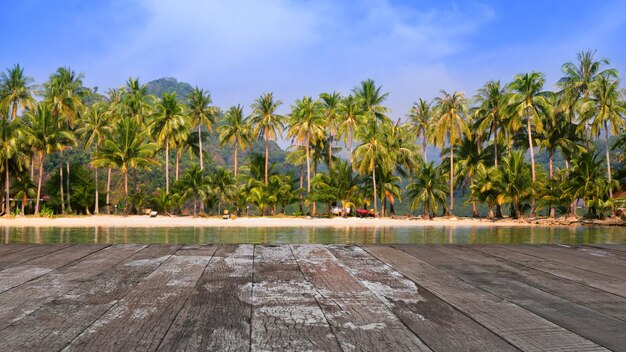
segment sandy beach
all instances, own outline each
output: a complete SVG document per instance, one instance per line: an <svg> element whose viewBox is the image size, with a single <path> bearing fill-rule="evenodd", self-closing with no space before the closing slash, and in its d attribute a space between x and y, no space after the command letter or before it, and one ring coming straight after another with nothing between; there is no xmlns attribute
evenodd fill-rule
<svg viewBox="0 0 626 352"><path fill-rule="evenodd" d="M33 227L410 227L439 226L464 227L525 226L569 226L579 224L575 223L561 222L552 220L548 223L546 219L532 220L522 220L502 219L496 220L465 218L437 218L433 220L415 219L417 220L383 218L378 219L368 218L343 218L337 217L332 219L295 217L242 217L231 220L227 220L215 217L165 216L158 216L154 218L147 216L122 216L99 215L93 216L42 218L28 217L0 218L0 226ZM614 223L601 223L609 226Z"/></svg>

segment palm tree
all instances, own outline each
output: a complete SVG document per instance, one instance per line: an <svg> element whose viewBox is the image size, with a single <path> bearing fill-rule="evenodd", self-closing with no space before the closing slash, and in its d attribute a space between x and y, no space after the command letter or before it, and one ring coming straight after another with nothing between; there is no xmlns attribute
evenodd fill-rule
<svg viewBox="0 0 626 352"><path fill-rule="evenodd" d="M127 116L118 120L110 137L105 140L100 151L94 155L94 159L91 163L96 167L104 166L116 168L122 172L124 176L124 185L125 195L128 196L128 171L138 168L148 170L153 166L158 166L158 162L153 159L154 154L157 149L157 144L152 142L147 142L147 135L141 127L139 123L134 117Z"/></svg>
<svg viewBox="0 0 626 352"><path fill-rule="evenodd" d="M479 169L485 166L489 157L490 159L490 150L486 149L480 148L480 144L476 139L478 134L474 134L469 137L464 137L456 147L456 154L458 161L458 166L460 170L460 174L464 177L469 180L470 190L473 186L476 175ZM475 200L472 197L471 201L472 205L472 217L478 217L479 215Z"/></svg>
<svg viewBox="0 0 626 352"><path fill-rule="evenodd" d="M384 153L379 146L380 135L377 131L377 122L388 120L386 113L390 110L382 104L390 93L381 93L381 87L376 87L375 83L371 78L361 82L359 86L355 87L353 91L359 102L364 115L367 119L366 124L370 126L360 133L362 143L355 151L355 155L359 149L360 161L358 168L362 174L367 171L372 173L374 203L374 209L376 214L378 213L377 206L376 162L378 153Z"/></svg>
<svg viewBox="0 0 626 352"><path fill-rule="evenodd" d="M413 104L408 115L412 131L415 135L417 139L422 138L422 145L423 161L427 163L427 156L426 149L428 137L431 127L432 108L429 102L420 98L419 101Z"/></svg>
<svg viewBox="0 0 626 352"><path fill-rule="evenodd" d="M214 123L215 109L209 105L212 103L211 95L207 92L205 93L203 89L197 87L193 89L188 98L187 107L190 114L194 122L198 127L199 159L200 157L200 170L204 170L203 163L202 132L201 132L203 125L210 131L212 130L212 126Z"/></svg>
<svg viewBox="0 0 626 352"><path fill-rule="evenodd" d="M504 197L501 192L498 180L499 171L497 167L493 166L488 168L480 164L475 173L475 182L470 186L471 192L471 197L472 201L476 201L484 203L488 206L488 219L494 219L494 213L493 208L496 206L501 206L504 201Z"/></svg>
<svg viewBox="0 0 626 352"><path fill-rule="evenodd" d="M603 128L605 136L605 147L608 183L611 184L612 179L611 170L609 140L611 133L619 135L626 125L624 118L626 114L626 106L623 100L625 94L623 89L620 89L618 80L611 80L604 77L601 77L591 85L591 96L588 101L583 104L582 111L591 113L593 117L591 123L591 136L600 137L600 132ZM612 188L609 188L609 198L613 197Z"/></svg>
<svg viewBox="0 0 626 352"><path fill-rule="evenodd" d="M194 165L184 171L182 178L177 183L177 187L183 191L182 194L183 198L193 197L193 216L196 217L197 213L197 207L198 197L203 202L206 197L208 192L209 178L203 176L203 172L201 168L196 165Z"/></svg>
<svg viewBox="0 0 626 352"><path fill-rule="evenodd" d="M288 151L285 161L291 165L295 166L299 168L299 210L300 214L304 214L303 205L304 197L303 193L304 187L303 188L304 182L303 183L304 175L304 168L306 164L307 156L303 146L292 146L290 151Z"/></svg>
<svg viewBox="0 0 626 352"><path fill-rule="evenodd" d="M443 148L446 136L450 147L450 175L449 188L450 204L448 210L449 215L453 217L454 195L454 147L456 142L459 141L462 135L470 136L470 133L467 122L468 117L467 112L467 101L462 92L455 92L451 94L442 89L440 97L435 98L435 109L434 114L436 121L434 128L435 138Z"/></svg>
<svg viewBox="0 0 626 352"><path fill-rule="evenodd" d="M572 159L572 166L568 181L570 185L570 189L576 199L583 199L588 208L588 216L596 215L596 209L594 205L599 203L598 200L607 200L608 190L612 185L602 176L601 163L597 159L597 155L591 151L587 151Z"/></svg>
<svg viewBox="0 0 626 352"><path fill-rule="evenodd" d="M145 84L141 84L137 78L129 78L126 83L126 85L123 89L120 99L121 105L124 115L131 116L136 119L138 123L144 123L145 118L151 115L153 96L147 94L147 87Z"/></svg>
<svg viewBox="0 0 626 352"><path fill-rule="evenodd" d="M184 107L177 98L175 93L164 93L156 105L156 110L149 125L151 132L157 143L161 148L165 148L165 163L166 193L169 193L169 151L172 144L172 139L180 140L182 135L187 136L190 129L190 125L189 121L184 114Z"/></svg>
<svg viewBox="0 0 626 352"><path fill-rule="evenodd" d="M473 112L478 126L478 130L483 131L489 130L489 138L493 133L494 155L494 166L498 167L498 148L499 142L498 133L502 126L503 121L505 118L505 110L507 106L507 87L502 87L499 81L489 81L484 86L479 89L474 98L478 105Z"/></svg>
<svg viewBox="0 0 626 352"><path fill-rule="evenodd" d="M543 126L541 116L550 109L549 99L550 93L541 91L545 81L544 74L534 71L530 73L516 75L510 85L511 91L510 101L511 103L509 107L512 114L514 114L516 119L526 120L526 124L529 150L531 162L532 180L536 182L535 162L533 144L532 124L534 125L537 133L543 133ZM533 197L531 206L530 217L534 216L535 201Z"/></svg>
<svg viewBox="0 0 626 352"><path fill-rule="evenodd" d="M301 99L297 99L290 115L288 136L304 147L305 151L307 170L307 193L311 192L311 174L310 151L310 145L320 139L323 139L325 133L324 129L326 124L324 117L321 112L322 106L318 101L314 101L311 97L304 97ZM328 155L332 155L331 151Z"/></svg>
<svg viewBox="0 0 626 352"><path fill-rule="evenodd" d="M44 83L45 93L44 95L45 99L51 107L52 113L57 119L59 124L65 124L70 131L73 127L84 107L82 99L86 91L83 85L84 74L78 74L70 68L61 67L54 73L50 77L48 82ZM60 191L62 212L65 212L65 207L63 177L62 151L61 150L59 167L60 175ZM68 210L71 210L69 180L70 164L68 159L66 165L68 174L67 177L67 198Z"/></svg>
<svg viewBox="0 0 626 352"><path fill-rule="evenodd" d="M221 124L218 128L220 144L222 146L226 145L226 143L233 143L235 149L234 152L234 177L237 177L238 173L238 149L244 150L252 143L252 131L250 126L244 117L242 105L240 105L230 107L225 114Z"/></svg>
<svg viewBox="0 0 626 352"><path fill-rule="evenodd" d="M353 142L355 129L364 117L361 105L359 101L355 96L351 94L344 98L339 107L341 114L342 122L340 123L339 130L340 135L344 136L344 143L349 142L350 162L352 165L353 151Z"/></svg>
<svg viewBox="0 0 626 352"><path fill-rule="evenodd" d="M514 218L519 219L522 214L522 203L534 193L533 184L534 182L530 176L531 171L524 160L524 153L520 151L512 151L509 155L503 158L502 163L496 178L498 186L502 193L503 201L512 203L514 211Z"/></svg>
<svg viewBox="0 0 626 352"><path fill-rule="evenodd" d="M338 132L339 125L340 107L342 100L341 94L335 91L331 93L322 93L319 97L321 101L323 112L322 110L322 115L325 122L326 128L328 131L328 150L329 168L332 164L333 152L333 141Z"/></svg>
<svg viewBox="0 0 626 352"><path fill-rule="evenodd" d="M222 212L221 211L221 204L226 201L228 196L232 189L235 184L235 180L233 176L230 171L222 167L218 167L208 178L208 182L210 186L214 191L217 196L218 206L218 213Z"/></svg>
<svg viewBox="0 0 626 352"><path fill-rule="evenodd" d="M35 215L39 215L39 209L43 176L45 156L55 153L64 149L69 145L75 142L74 136L68 131L60 127L58 117L53 114L47 103L39 102L35 109L28 109L24 117L23 126L20 130L20 134L23 136L24 140L33 150L38 156L40 162L39 169L39 175L37 191L37 196L35 208Z"/></svg>
<svg viewBox="0 0 626 352"><path fill-rule="evenodd" d="M277 202L277 197L270 192L268 186L263 185L259 185L251 189L247 198L246 197L246 202L255 204L258 207L261 214L265 214L268 206L269 206Z"/></svg>
<svg viewBox="0 0 626 352"><path fill-rule="evenodd" d="M601 77L608 78L617 78L617 71L614 69L602 69L602 67L609 64L609 60L605 59L595 60L595 51L587 50L577 54L578 63L567 62L562 67L562 71L564 75L557 83L566 95L572 97L575 101L581 97L587 99L591 93L591 85Z"/></svg>
<svg viewBox="0 0 626 352"><path fill-rule="evenodd" d="M86 148L87 147L94 146L94 154L97 154L99 147L111 132L112 128L110 122L111 115L107 103L98 102L88 108L86 113L83 118L82 124L76 131L83 141ZM95 167L95 203L94 214L99 214L99 190L98 183L99 179L98 174L98 167Z"/></svg>
<svg viewBox="0 0 626 352"><path fill-rule="evenodd" d="M16 120L10 121L5 118L0 121L0 134L4 137L0 141L0 164L3 166L5 174L5 200L4 215L10 215L10 167L11 161L15 161L22 154L21 142L18 133L21 126L20 122Z"/></svg>
<svg viewBox="0 0 626 352"><path fill-rule="evenodd" d="M9 116L3 116L3 118L8 118L9 121L13 120L17 117L17 113L20 108L22 109L33 108L35 104L35 100L32 96L32 92L34 88L32 84L33 80L31 77L24 75L24 70L18 64L0 74L0 106L6 106Z"/></svg>
<svg viewBox="0 0 626 352"><path fill-rule="evenodd" d="M282 115L276 114L277 107L283 103L279 100L274 101L273 93L263 93L252 105L253 112L250 118L250 124L254 127L253 132L257 137L257 139L265 138L264 139L266 143L265 154L265 185L268 185L269 149L269 140L277 138L277 135L281 134L284 127L284 122L285 118Z"/></svg>
<svg viewBox="0 0 626 352"><path fill-rule="evenodd" d="M420 169L416 172L416 176L407 188L407 194L411 201L411 211L423 204L423 219L430 219L430 214L436 212L440 204L445 205L445 198L446 186L439 167L436 167L433 162L428 163L423 163Z"/></svg>

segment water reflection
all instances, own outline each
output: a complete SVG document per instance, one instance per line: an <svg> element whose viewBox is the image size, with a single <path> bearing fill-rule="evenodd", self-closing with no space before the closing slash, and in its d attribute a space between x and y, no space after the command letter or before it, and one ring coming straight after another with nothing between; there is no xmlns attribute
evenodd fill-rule
<svg viewBox="0 0 626 352"><path fill-rule="evenodd" d="M165 243L205 244L210 243L305 243L392 244L396 243L419 244L500 244L515 243L546 244L561 243L565 244L626 243L626 228L616 227L491 227L445 227L425 226L423 227L385 227L373 228L369 227L325 228L320 227L302 228L274 228L270 227L254 228L204 227L176 228L141 228L111 227L75 228L5 227L2 239L3 243Z"/></svg>

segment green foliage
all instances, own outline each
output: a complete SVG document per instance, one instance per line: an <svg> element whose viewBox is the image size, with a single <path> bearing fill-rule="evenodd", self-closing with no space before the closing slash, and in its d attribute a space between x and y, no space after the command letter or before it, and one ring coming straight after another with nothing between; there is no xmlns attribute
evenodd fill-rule
<svg viewBox="0 0 626 352"><path fill-rule="evenodd" d="M71 164L69 176L70 186L72 190L71 204L71 208L75 210L79 213L90 214L93 210L95 191L94 177L91 171L81 164ZM49 180L44 187L44 191L49 197L47 203L48 208L55 210L56 213L60 213L61 208L60 189L60 176L58 170L52 174ZM65 177L69 177L66 173Z"/></svg>
<svg viewBox="0 0 626 352"><path fill-rule="evenodd" d="M182 101L186 100L193 91L193 87L189 84L184 82L179 82L174 78L170 77L166 77L151 81L146 84L146 93L152 95L157 96L161 96L165 93L174 93Z"/></svg>

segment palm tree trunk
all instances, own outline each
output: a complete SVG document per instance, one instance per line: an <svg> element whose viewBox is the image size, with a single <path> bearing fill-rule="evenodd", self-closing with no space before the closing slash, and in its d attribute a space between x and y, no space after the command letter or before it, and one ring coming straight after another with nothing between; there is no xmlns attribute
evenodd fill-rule
<svg viewBox="0 0 626 352"><path fill-rule="evenodd" d="M306 158L307 168L307 196L309 195L310 191L311 182L310 173L311 173L310 166L310 162L309 145L310 139L309 141L310 136L308 135L307 135L305 147Z"/></svg>
<svg viewBox="0 0 626 352"><path fill-rule="evenodd" d="M551 148L549 151L549 177L551 181L553 177L553 151ZM549 210L549 217L551 218L555 218L556 213L555 212L555 208L551 206Z"/></svg>
<svg viewBox="0 0 626 352"><path fill-rule="evenodd" d="M61 213L64 214L65 212L65 201L64 192L63 171L63 161L62 163L63 155L63 151L59 151L59 166L60 184L60 188L61 208Z"/></svg>
<svg viewBox="0 0 626 352"><path fill-rule="evenodd" d="M448 215L450 216L454 216L453 212L454 202L454 193L453 195L454 187L454 169L453 171L454 163L453 143L451 141L450 146L450 181L449 185L450 199L450 205L448 211Z"/></svg>
<svg viewBox="0 0 626 352"><path fill-rule="evenodd" d="M607 167L607 174L609 186L609 198L613 198L613 195L611 183L612 180L611 173L610 155L609 148L609 132L606 120L604 123L605 131L605 148ZM613 215L613 210L611 212Z"/></svg>
<svg viewBox="0 0 626 352"><path fill-rule="evenodd" d="M40 159L39 178L38 183L37 196L35 208L35 216L39 215L40 204L41 194L41 190L43 175L43 170L44 160L43 153L40 153Z"/></svg>
<svg viewBox="0 0 626 352"><path fill-rule="evenodd" d="M175 181L178 181L179 179L179 153L177 150L176 154L176 158L175 175Z"/></svg>
<svg viewBox="0 0 626 352"><path fill-rule="evenodd" d="M10 215L10 181L9 164L8 157L5 161L5 214L6 216Z"/></svg>
<svg viewBox="0 0 626 352"><path fill-rule="evenodd" d="M107 214L110 214L110 191L111 177L111 173L112 169L110 168L108 168L107 177L106 196Z"/></svg>
<svg viewBox="0 0 626 352"><path fill-rule="evenodd" d="M493 219L494 217L494 215L493 206L489 205L491 206L488 206L488 219Z"/></svg>
<svg viewBox="0 0 626 352"><path fill-rule="evenodd" d="M472 217L476 218L479 217L478 209L477 208L476 201L474 200L472 200ZM470 188L473 188L474 181L474 177L470 177Z"/></svg>
<svg viewBox="0 0 626 352"><path fill-rule="evenodd" d="M166 194L170 195L169 194L169 137L166 137L165 144L166 149L165 152L165 169L166 187Z"/></svg>
<svg viewBox="0 0 626 352"><path fill-rule="evenodd" d="M354 133L351 127L350 130L350 140L349 144L350 152L350 165L352 165L353 159L353 135Z"/></svg>
<svg viewBox="0 0 626 352"><path fill-rule="evenodd" d="M237 145L235 145L234 156L234 176L236 179L238 172L238 149Z"/></svg>
<svg viewBox="0 0 626 352"><path fill-rule="evenodd" d="M427 199L424 203L423 215L423 219L429 219L430 217L430 205L428 200Z"/></svg>
<svg viewBox="0 0 626 352"><path fill-rule="evenodd" d="M124 172L124 184L125 194L127 198L128 196L128 171Z"/></svg>
<svg viewBox="0 0 626 352"><path fill-rule="evenodd" d="M269 140L268 133L266 130L265 137L266 144L265 153L265 175L264 173L265 179L265 184L267 187L268 183L268 169L269 149Z"/></svg>
<svg viewBox="0 0 626 352"><path fill-rule="evenodd" d="M536 180L535 169L535 164L533 146L531 131L530 118L528 118L527 123L527 128L529 147L530 154L531 160L531 166L532 178L533 184L534 184ZM529 217L534 217L535 205L535 197L533 193L531 200L531 207ZM516 210L517 213L520 210Z"/></svg>
<svg viewBox="0 0 626 352"><path fill-rule="evenodd" d="M494 121L494 165L497 169L498 163L498 132L497 125Z"/></svg>
<svg viewBox="0 0 626 352"><path fill-rule="evenodd" d="M25 214L25 206L27 202L27 195L25 194L22 201L21 208L21 215L24 216Z"/></svg>
<svg viewBox="0 0 626 352"><path fill-rule="evenodd" d="M30 177L32 181L34 179L34 175L35 163L36 153L33 153L31 160L30 173Z"/></svg>
<svg viewBox="0 0 626 352"><path fill-rule="evenodd" d="M70 165L69 156L67 162L66 160L67 174L66 180L67 188L67 204L68 212L72 212L70 194Z"/></svg>
<svg viewBox="0 0 626 352"><path fill-rule="evenodd" d="M203 155L202 151L203 151L202 145L201 130L201 124L199 124L198 129L198 134L199 150L200 168L200 170L203 170ZM235 170L235 174L236 176L236 172Z"/></svg>
<svg viewBox="0 0 626 352"><path fill-rule="evenodd" d="M423 158L424 162L427 162L426 144L426 136L424 133L422 136L422 142Z"/></svg>
<svg viewBox="0 0 626 352"><path fill-rule="evenodd" d="M329 148L328 152L329 160L328 162L329 168L332 168L332 161L333 149L332 145L333 141L333 138L332 133L329 137Z"/></svg>
<svg viewBox="0 0 626 352"><path fill-rule="evenodd" d="M194 202L193 213L193 217L196 217L197 213L197 195L194 195Z"/></svg>
<svg viewBox="0 0 626 352"><path fill-rule="evenodd" d="M304 215L303 206L303 193L302 188L303 190L304 169L302 165L300 165L300 174L299 187L301 191L300 190L299 199L299 210L301 215Z"/></svg>
<svg viewBox="0 0 626 352"><path fill-rule="evenodd" d="M375 168L375 162L372 169L373 190L374 216L377 217L378 217L377 203L377 190Z"/></svg>
<svg viewBox="0 0 626 352"><path fill-rule="evenodd" d="M99 214L99 199L98 180L98 169L96 166L95 171L95 203L94 214Z"/></svg>

